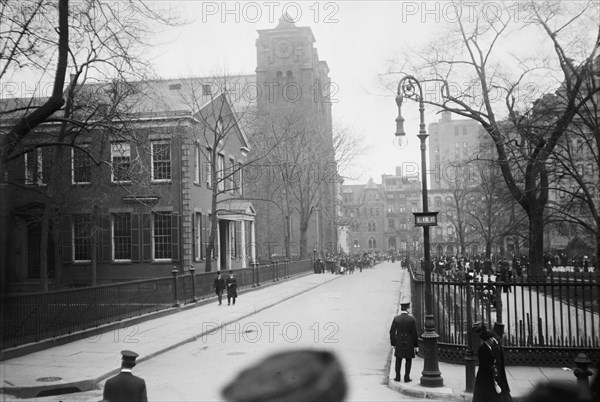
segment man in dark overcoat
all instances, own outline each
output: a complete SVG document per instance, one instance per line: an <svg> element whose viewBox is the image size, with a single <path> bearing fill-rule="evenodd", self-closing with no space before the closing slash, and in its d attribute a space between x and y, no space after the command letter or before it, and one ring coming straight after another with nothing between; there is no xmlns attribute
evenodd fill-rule
<svg viewBox="0 0 600 402"><path fill-rule="evenodd" d="M106 381L103 394L103 400L110 402L148 402L145 382L143 379L132 374L132 370L136 363L135 361L139 354L128 350L121 351L122 357L121 372L116 376Z"/></svg>
<svg viewBox="0 0 600 402"><path fill-rule="evenodd" d="M219 270L217 278L215 278L213 285L213 287L218 298L219 305L223 304L222 303L222 299L223 291L225 290L226 286L225 279L221 276L221 272Z"/></svg>
<svg viewBox="0 0 600 402"><path fill-rule="evenodd" d="M226 281L227 293L228 305L232 304L231 303L231 300L233 300L233 304L234 306L236 301L237 295L237 280L233 275L233 271L230 271L230 275L227 279Z"/></svg>
<svg viewBox="0 0 600 402"><path fill-rule="evenodd" d="M410 373L412 365L412 360L415 356L415 350L418 345L418 337L415 319L407 313L411 303L401 303L401 314L394 317L390 330L390 338L391 344L395 349L395 376L394 381L400 382L400 378L402 359L406 359L404 381L408 382L412 381L410 377Z"/></svg>

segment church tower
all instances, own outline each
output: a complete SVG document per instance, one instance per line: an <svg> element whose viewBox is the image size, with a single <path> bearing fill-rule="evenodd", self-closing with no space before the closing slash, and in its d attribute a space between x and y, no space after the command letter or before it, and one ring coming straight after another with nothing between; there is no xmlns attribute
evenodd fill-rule
<svg viewBox="0 0 600 402"><path fill-rule="evenodd" d="M258 100L258 109L264 111L292 105L303 108L307 112L317 113L325 120L331 121L331 104L329 96L332 86L328 75L329 69L326 62L319 60L317 50L314 46L315 40L312 31L309 27L298 27L285 15L280 18L279 23L274 29L258 30L259 37L256 43L257 49L257 66L256 70L257 84L260 88L261 95Z"/></svg>
<svg viewBox="0 0 600 402"><path fill-rule="evenodd" d="M337 250L336 199L338 184L333 144L331 103L330 94L332 87L327 63L319 59L312 30L308 27L298 27L289 16L283 15L274 29L258 30L259 37L256 42L257 53L256 83L258 92L257 103L258 120L265 124L283 116L292 116L300 127L293 128L298 131L305 130L310 132L310 140L319 151L319 161L310 167L317 170L319 193L312 204L294 205L293 189L288 189L280 199L275 199L270 203L253 202L257 207L257 234L257 245L281 242L283 232L273 233L273 226L277 226L278 215L286 215L289 222L292 248L291 252L292 256L312 257L314 250L320 253ZM311 210L311 215L306 232L307 239L300 239L302 219L298 210L305 207ZM268 158L275 166L275 174L279 174L276 166L279 161ZM265 196L270 193L264 190L260 196ZM304 242L304 250L299 250ZM323 175L328 176L322 181ZM273 254L286 254L275 252Z"/></svg>

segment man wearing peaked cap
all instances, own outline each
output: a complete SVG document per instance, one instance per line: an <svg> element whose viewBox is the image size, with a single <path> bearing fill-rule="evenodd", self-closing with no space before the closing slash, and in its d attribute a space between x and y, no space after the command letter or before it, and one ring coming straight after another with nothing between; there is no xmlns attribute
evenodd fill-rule
<svg viewBox="0 0 600 402"><path fill-rule="evenodd" d="M143 379L132 374L132 369L136 364L136 359L139 355L133 351L125 350L121 352L122 358L121 371L118 375L106 381L103 396L103 400L111 402L147 402L147 395L145 382Z"/></svg>
<svg viewBox="0 0 600 402"><path fill-rule="evenodd" d="M412 360L416 355L415 350L418 345L418 336L416 326L416 322L414 318L407 313L410 307L410 303L404 301L401 305L401 313L394 318L390 330L390 341L392 346L395 347L395 376L394 381L399 382L401 369L402 360L406 358L404 381L409 382L413 380L409 377L412 366Z"/></svg>

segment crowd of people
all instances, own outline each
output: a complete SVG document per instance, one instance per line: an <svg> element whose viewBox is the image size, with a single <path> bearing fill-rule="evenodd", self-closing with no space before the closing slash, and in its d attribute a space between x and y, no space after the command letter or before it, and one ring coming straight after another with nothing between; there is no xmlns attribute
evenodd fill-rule
<svg viewBox="0 0 600 402"><path fill-rule="evenodd" d="M380 262L389 260L390 258L388 254L379 252L366 252L362 253L349 254L341 253L327 253L325 259L318 258L315 263L316 265L316 272L325 273L327 270L333 274L353 274L357 268L361 273L363 269L372 268Z"/></svg>

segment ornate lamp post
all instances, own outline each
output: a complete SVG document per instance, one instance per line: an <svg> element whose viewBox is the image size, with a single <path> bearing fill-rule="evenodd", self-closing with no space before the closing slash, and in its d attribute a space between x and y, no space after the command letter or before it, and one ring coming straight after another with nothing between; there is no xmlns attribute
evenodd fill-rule
<svg viewBox="0 0 600 402"><path fill-rule="evenodd" d="M432 306L433 305L431 277L430 248L429 227L437 224L437 213L429 213L428 208L427 181L426 156L426 141L428 137L424 119L423 91L420 83L415 77L409 75L401 79L398 85L396 100L398 108L398 116L396 120L396 130L395 134L400 144L406 134L403 127L404 119L401 114L401 109L404 97L419 102L420 125L418 137L420 140L422 191L423 213L415 213L415 225L423 226L425 275L425 331L422 336L424 347L423 355L424 359L424 367L420 381L421 385L427 387L443 387L443 380L439 369L437 341L439 336L435 331L435 323Z"/></svg>

